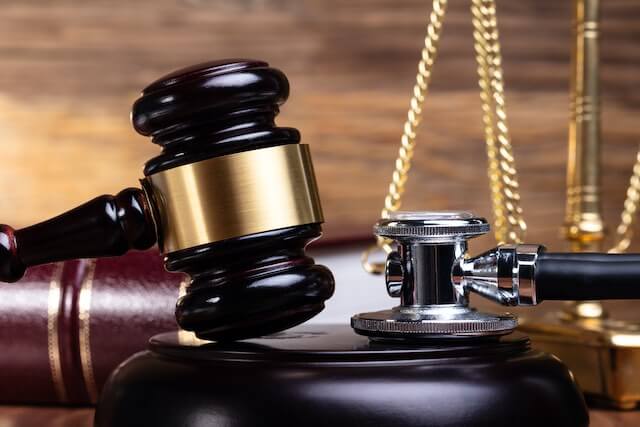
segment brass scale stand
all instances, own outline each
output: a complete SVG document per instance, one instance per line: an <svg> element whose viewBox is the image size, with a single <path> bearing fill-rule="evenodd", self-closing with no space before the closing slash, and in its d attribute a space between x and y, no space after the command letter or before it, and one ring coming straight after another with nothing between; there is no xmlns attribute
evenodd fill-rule
<svg viewBox="0 0 640 427"><path fill-rule="evenodd" d="M569 303L564 310L540 321L522 322L520 329L527 332L537 348L557 355L571 368L585 394L594 401L622 409L635 408L640 399L640 325L610 320L599 302ZM573 0L575 17L571 91L571 119L569 129L569 144L566 215L564 233L573 251L601 251L605 233L600 204L600 149L601 141L599 103L599 61L598 40L599 0ZM501 53L497 25L495 0L471 0L474 44L477 61L493 214L495 239L500 243L522 243L526 230L520 199L517 175L507 123ZM434 0L409 109L392 178L381 215L385 217L400 209L415 147L417 134L437 52L448 0ZM640 199L640 154L639 150L628 188L620 223L616 230L616 242L610 252L624 252L630 245L632 229ZM383 265L368 260L372 252L379 249L390 252L392 243L380 238L376 244L363 253L362 262L367 272L380 274L383 270Z"/></svg>

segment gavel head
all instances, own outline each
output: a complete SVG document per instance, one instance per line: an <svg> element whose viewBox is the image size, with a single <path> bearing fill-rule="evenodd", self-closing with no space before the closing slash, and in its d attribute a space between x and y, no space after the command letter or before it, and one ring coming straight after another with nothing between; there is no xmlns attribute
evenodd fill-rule
<svg viewBox="0 0 640 427"><path fill-rule="evenodd" d="M308 146L299 144L300 134L296 129L276 127L274 120L289 93L288 81L283 73L263 62L248 60L227 60L201 64L171 73L147 87L133 106L132 121L136 130L162 147L162 153L146 163L142 184L152 210L159 243L168 270L188 273L192 280L187 292L177 303L176 316L181 327L195 332L199 338L220 340L239 339L271 333L296 325L314 316L324 308L324 301L333 294L334 284L331 272L305 255L305 246L321 234L322 213Z"/></svg>
<svg viewBox="0 0 640 427"><path fill-rule="evenodd" d="M29 266L68 259L121 255L130 249L146 249L158 242L168 270L188 273L193 278L186 294L177 304L176 315L179 325L205 339L228 340L263 335L291 327L308 319L323 309L325 300L332 295L334 287L331 272L305 255L305 245L320 236L323 219L308 145L299 144L300 136L296 129L276 127L274 119L289 93L288 81L283 73L260 61L228 60L207 63L183 69L168 75L147 87L133 106L132 119L135 129L163 148L161 154L147 162L142 183L143 191L131 187L113 196L100 196L55 218L18 230L0 223L0 281L18 281Z"/></svg>

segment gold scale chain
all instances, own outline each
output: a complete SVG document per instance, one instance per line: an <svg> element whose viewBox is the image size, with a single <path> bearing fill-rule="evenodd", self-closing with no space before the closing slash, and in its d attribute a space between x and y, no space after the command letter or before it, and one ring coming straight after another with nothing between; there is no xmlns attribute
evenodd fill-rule
<svg viewBox="0 0 640 427"><path fill-rule="evenodd" d="M482 110L488 161L488 171L494 218L494 232L496 240L500 243L521 243L524 239L526 224L523 218L515 162L507 123L501 53L497 25L495 0L472 0L471 12L474 31L474 44L478 66L479 84L481 91Z"/></svg>
<svg viewBox="0 0 640 427"><path fill-rule="evenodd" d="M515 167L506 119L505 101L501 62L501 55L496 24L494 0L473 0L474 31L485 132L489 162L489 174L495 221L496 239L501 242L520 242L526 229L526 225L523 219ZM422 110L432 73L442 29L447 4L447 0L434 0L417 74L409 109L404 127L399 151L388 194L381 214L383 218L400 209L416 142L417 128L421 120ZM378 238L377 244L362 253L362 263L366 271L373 273L382 273L383 264L372 262L369 258L372 252L379 248L388 253L391 249L389 240Z"/></svg>
<svg viewBox="0 0 640 427"><path fill-rule="evenodd" d="M611 253L618 253L625 252L630 245L633 233L632 227L636 219L638 207L640 203L640 149L636 156L636 160L633 168L632 173L627 191L620 222L616 230L616 242L613 247L608 251Z"/></svg>
<svg viewBox="0 0 640 427"><path fill-rule="evenodd" d="M381 214L382 219L388 217L389 213L400 209L416 142L417 129L420 123L422 115L422 109L428 89L437 52L447 5L447 0L433 0L433 6L429 18L425 40L418 66L418 70L406 122L405 122L401 139L401 144L395 164L395 168ZM366 250L362 255L362 265L368 273L383 273L383 264L372 262L368 259L372 252L379 248L383 249L386 253L391 252L390 243L387 239L378 238L377 244Z"/></svg>

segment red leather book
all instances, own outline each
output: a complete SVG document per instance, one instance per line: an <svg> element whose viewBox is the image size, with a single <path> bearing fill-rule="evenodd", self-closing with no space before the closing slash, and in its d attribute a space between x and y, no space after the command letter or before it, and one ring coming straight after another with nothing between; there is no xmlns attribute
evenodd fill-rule
<svg viewBox="0 0 640 427"><path fill-rule="evenodd" d="M116 366L133 354L144 349L149 338L157 333L177 329L174 314L176 300L186 285L186 275L165 272L161 256L156 251L131 252L123 257L94 260L71 261L32 268L22 280L15 284L0 284L0 403L92 404L109 375Z"/></svg>

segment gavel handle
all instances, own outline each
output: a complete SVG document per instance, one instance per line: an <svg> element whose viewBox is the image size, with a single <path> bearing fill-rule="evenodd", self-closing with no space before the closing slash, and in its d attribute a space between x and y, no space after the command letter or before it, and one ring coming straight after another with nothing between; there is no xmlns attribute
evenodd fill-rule
<svg viewBox="0 0 640 427"><path fill-rule="evenodd" d="M157 238L151 210L142 190L133 187L122 191L115 196L103 195L57 217L23 229L15 230L7 225L0 225L0 282L14 282L20 279L28 267L46 263L79 258L92 258L121 255L132 249L147 249L154 245Z"/></svg>

